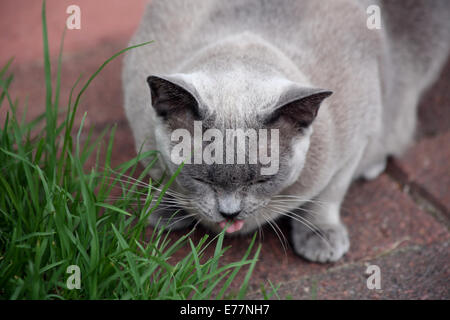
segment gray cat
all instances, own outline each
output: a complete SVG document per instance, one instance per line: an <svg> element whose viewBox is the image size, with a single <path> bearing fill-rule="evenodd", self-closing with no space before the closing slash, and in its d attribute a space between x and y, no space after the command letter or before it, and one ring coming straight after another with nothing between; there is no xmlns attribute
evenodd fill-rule
<svg viewBox="0 0 450 320"><path fill-rule="evenodd" d="M259 164L186 164L173 185L173 199L167 200L169 204L177 204L184 209L185 217L170 225L175 228L183 227L195 219L212 230L219 231L229 222L227 232L235 234L249 233L281 216L290 216L292 224L291 240L296 253L312 261L325 262L336 261L349 250L349 239L347 230L340 220L340 206L350 183L358 177L373 179L384 170L387 156L400 154L412 143L416 122L416 109L420 96L434 81L448 56L450 44L450 6L447 0L360 1L350 0L317 1L273 0L195 0L153 0L148 6L131 45L155 39L153 44L133 50L125 58L123 74L126 113L133 131L137 149L160 151L161 162L151 171L151 177L161 177L165 170L172 174L179 166L171 161L171 132L181 127L192 133L194 121L202 121L202 130L213 128L223 132L231 128L279 129L279 170L275 175L261 176ZM366 24L368 18L367 7L374 4L381 8L381 29L369 30ZM169 210L156 212L150 220L154 224L160 218L166 219L174 212Z"/></svg>

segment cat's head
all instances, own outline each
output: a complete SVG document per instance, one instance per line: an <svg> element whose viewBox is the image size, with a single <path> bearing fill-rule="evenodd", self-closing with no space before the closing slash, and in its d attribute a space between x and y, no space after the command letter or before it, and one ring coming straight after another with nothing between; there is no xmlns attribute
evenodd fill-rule
<svg viewBox="0 0 450 320"><path fill-rule="evenodd" d="M270 199L295 182L301 174L309 147L313 124L323 100L333 93L329 91L301 86L280 77L258 80L241 70L237 71L230 70L225 76L206 75L202 73L178 74L167 76L151 76L147 79L151 93L151 103L158 118L158 125L155 132L159 149L169 170L173 173L184 159L185 165L175 181L189 200L186 210L197 214L203 223L218 230L228 221L232 224L227 231L241 233L253 230L269 218L264 209Z"/></svg>

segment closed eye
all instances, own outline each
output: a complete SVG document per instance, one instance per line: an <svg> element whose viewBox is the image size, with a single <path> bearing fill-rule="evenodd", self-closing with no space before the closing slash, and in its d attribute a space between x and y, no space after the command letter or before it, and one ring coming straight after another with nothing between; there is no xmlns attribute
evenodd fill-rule
<svg viewBox="0 0 450 320"><path fill-rule="evenodd" d="M266 182L270 180L270 178L261 178L263 179L254 180L249 182L250 185L261 184Z"/></svg>
<svg viewBox="0 0 450 320"><path fill-rule="evenodd" d="M202 178L197 177L193 177L191 178L198 182L200 182L206 184L212 185L213 183L210 181L206 180Z"/></svg>

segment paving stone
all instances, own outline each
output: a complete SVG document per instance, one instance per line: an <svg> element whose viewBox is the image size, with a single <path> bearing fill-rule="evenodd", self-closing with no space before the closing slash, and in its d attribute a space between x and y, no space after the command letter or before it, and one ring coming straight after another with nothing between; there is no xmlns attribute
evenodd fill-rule
<svg viewBox="0 0 450 320"><path fill-rule="evenodd" d="M404 183L409 184L441 210L450 217L450 144L450 131L434 137L424 138L415 145L402 157L394 161L393 174L397 176Z"/></svg>
<svg viewBox="0 0 450 320"><path fill-rule="evenodd" d="M94 126L103 127L111 123L125 120L123 101L121 77L122 58L120 57L106 66L102 71L91 83L82 96L75 119L74 128L78 127L85 112L88 113L85 124L86 127ZM72 104L84 84L103 62L116 52L126 47L127 39L122 39L112 43L105 43L94 51L70 56L63 59L61 77L60 109L64 110L68 104L70 92L78 77L83 74L82 80L74 91ZM10 71L14 74L14 80L10 88L10 94L13 99L19 98L18 114L21 115L27 102L28 106L27 118L32 119L45 111L45 81L42 63L35 63L23 65L14 64ZM0 120L4 119L8 107L5 102L0 110ZM54 80L56 77L56 60L52 71ZM61 121L65 116L61 115Z"/></svg>
<svg viewBox="0 0 450 320"><path fill-rule="evenodd" d="M68 6L74 4L79 5L81 12L81 30L67 30L65 40L65 52L69 54L89 49L98 48L101 43L109 42L113 39L131 36L138 24L142 15L146 0L123 1L119 0L79 0L75 1L69 0L47 0L47 26L50 45L50 55L54 57L58 55L61 36L69 14L65 13ZM16 63L21 64L32 61L41 60L43 50L42 43L41 12L42 1L16 0L2 0L0 6L1 17L0 22L0 47L0 60L2 64L14 54Z"/></svg>
<svg viewBox="0 0 450 320"><path fill-rule="evenodd" d="M432 245L407 247L374 259L347 265L331 269L327 272L311 276L307 276L296 281L292 279L282 285L278 292L281 298L288 296L294 299L446 299L450 299L450 290L448 283L450 276L450 254L449 241ZM365 273L369 265L379 266L381 278L381 289L368 289L367 282L369 275ZM259 292L255 292L249 296L256 299L261 298Z"/></svg>
<svg viewBox="0 0 450 320"><path fill-rule="evenodd" d="M427 92L422 98L420 103L418 112L419 122L418 135L419 137L430 136L434 136L440 133L444 133L450 130L450 58L442 71L440 77L437 81Z"/></svg>
<svg viewBox="0 0 450 320"><path fill-rule="evenodd" d="M137 0L130 3L118 0L100 0L96 1L80 0L75 3L81 8L82 25L80 30L67 30L64 43L60 99L62 107L67 105L70 90L79 76L84 75L75 93L79 91L89 76L93 74L103 62L121 49L125 48L140 20L146 0ZM41 1L7 0L2 2L1 9L0 29L9 31L0 33L0 46L5 49L0 51L0 67L14 55L14 61L10 69L15 77L10 89L11 97L19 99L18 113L20 116L28 100L28 120L33 118L45 111L45 89L43 59L41 19ZM85 110L89 113L86 125L104 126L114 121L124 120L121 78L121 56L108 65L91 84L83 96L75 122L75 129L79 125ZM75 2L68 0L48 0L47 5L47 22L49 37L50 54L52 62L52 79L56 79L57 60L62 32L68 16L65 9ZM8 109L5 102L0 111L0 121L4 120ZM125 11L127 19L122 18Z"/></svg>
<svg viewBox="0 0 450 320"><path fill-rule="evenodd" d="M102 151L99 159L99 163L104 163L106 147L109 141L110 135L113 127L116 126L115 138L113 144L112 154L111 161L111 166L115 167L125 162L130 160L136 156L134 141L131 130L129 127L128 123L122 121L122 122L113 123L109 124L106 128L104 128L107 132L104 137L102 141ZM83 130L80 138L81 143L85 142L88 136L88 129ZM95 156L88 159L86 166L86 168L92 167L95 163ZM101 132L97 129L93 134L91 141L95 140L99 136ZM144 170L141 166L139 170Z"/></svg>

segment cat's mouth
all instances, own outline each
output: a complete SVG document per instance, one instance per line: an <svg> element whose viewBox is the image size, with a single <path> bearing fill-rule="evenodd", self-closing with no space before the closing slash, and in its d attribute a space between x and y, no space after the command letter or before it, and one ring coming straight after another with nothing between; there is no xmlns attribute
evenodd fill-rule
<svg viewBox="0 0 450 320"><path fill-rule="evenodd" d="M226 231L228 233L233 233L237 231L241 230L244 224L244 220L224 220L218 223L221 229L227 228Z"/></svg>

